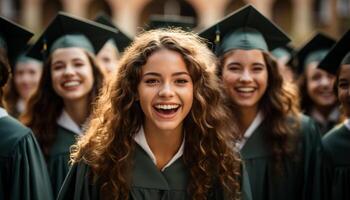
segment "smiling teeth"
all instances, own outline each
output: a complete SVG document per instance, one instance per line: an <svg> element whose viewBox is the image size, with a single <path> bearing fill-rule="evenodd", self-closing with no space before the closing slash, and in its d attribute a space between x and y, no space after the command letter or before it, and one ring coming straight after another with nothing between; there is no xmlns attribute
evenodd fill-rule
<svg viewBox="0 0 350 200"><path fill-rule="evenodd" d="M253 92L254 90L254 88L237 88L238 91L243 92Z"/></svg>
<svg viewBox="0 0 350 200"><path fill-rule="evenodd" d="M77 86L81 84L80 83L79 81L71 81L64 83L64 86L67 87Z"/></svg>
<svg viewBox="0 0 350 200"><path fill-rule="evenodd" d="M179 107L179 105L156 105L155 107L158 109L168 110L175 109Z"/></svg>

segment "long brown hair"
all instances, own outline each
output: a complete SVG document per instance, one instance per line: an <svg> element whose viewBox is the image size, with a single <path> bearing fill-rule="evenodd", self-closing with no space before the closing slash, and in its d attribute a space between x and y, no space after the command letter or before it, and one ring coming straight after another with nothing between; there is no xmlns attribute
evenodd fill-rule
<svg viewBox="0 0 350 200"><path fill-rule="evenodd" d="M268 75L267 88L265 93L259 101L259 108L265 116L269 116L268 119L263 121L263 127L268 127L268 130L264 131L266 141L271 148L273 155L273 160L275 164L275 168L277 172L281 172L282 168L282 162L285 157L296 158L295 154L296 144L299 138L298 134L295 130L299 130L300 124L300 111L298 102L299 102L296 85L283 80L283 78L278 70L277 62L272 57L269 53L262 52L267 67ZM235 50L232 50L220 57L217 72L218 76L222 78L222 69L226 58L232 54ZM232 101L225 101L231 108L236 105L232 105ZM235 113L232 113L236 118ZM229 99L227 96L225 99Z"/></svg>
<svg viewBox="0 0 350 200"><path fill-rule="evenodd" d="M137 37L134 42L124 53L121 59L118 74L114 74L101 94L94 110L91 122L86 133L73 148L72 157L73 163L82 161L88 164L92 169L94 178L98 177L101 184L101 194L105 193L112 199L128 199L130 187L129 178L135 144L133 137L143 124L144 118L137 96L137 87L141 78L141 69L151 55L161 49L167 49L180 53L186 64L194 85L194 97L192 109L184 121L185 139L186 143L183 157L185 165L189 170L189 180L188 191L192 199L205 199L208 192L212 187L214 182L218 182L231 197L238 197L240 189L239 177L240 173L240 161L233 148L231 135L233 130L220 97L221 93L216 75L209 69L214 67L215 60L212 54L195 34L177 30L168 29L164 30L155 30L143 33Z"/></svg>
<svg viewBox="0 0 350 200"><path fill-rule="evenodd" d="M11 116L16 117L20 114L17 110L16 105L19 99L20 99L18 91L15 89L15 85L13 76L12 75L7 84L4 88L4 97L3 97L6 104L7 111Z"/></svg>
<svg viewBox="0 0 350 200"><path fill-rule="evenodd" d="M10 69L7 57L6 56L6 52L2 49L0 49L0 107L4 107L3 96L3 87L7 82L10 76Z"/></svg>
<svg viewBox="0 0 350 200"><path fill-rule="evenodd" d="M45 156L48 156L52 145L55 139L57 127L57 120L61 113L64 106L63 100L54 90L52 85L51 74L51 67L52 57L50 56L45 62L43 68L43 73L41 78L39 84L37 91L32 95L28 102L27 108L24 114L20 118L21 122L32 129L35 134L38 141ZM93 70L94 79L94 83L92 91L90 93L90 104L92 104L97 96L102 85L103 80L103 76L96 64L95 59L93 55L85 51Z"/></svg>

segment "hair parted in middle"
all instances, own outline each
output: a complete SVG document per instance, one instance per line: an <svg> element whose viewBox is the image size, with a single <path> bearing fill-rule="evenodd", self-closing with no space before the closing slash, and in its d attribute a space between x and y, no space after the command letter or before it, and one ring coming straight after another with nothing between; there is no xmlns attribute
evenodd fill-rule
<svg viewBox="0 0 350 200"><path fill-rule="evenodd" d="M53 87L52 82L51 74L52 54L44 63L42 76L39 82L38 88L34 94L30 98L27 106L27 110L20 116L20 121L24 124L32 129L40 145L44 155L48 156L52 146L56 138L55 130L57 130L57 120L62 112L64 105L63 99L56 93ZM97 65L94 55L84 50L84 52L88 58L90 65L91 65L94 78L94 82L93 87L89 94L89 104L93 105L103 84L103 75ZM42 114L46 114L45 118ZM89 113L93 110L91 109Z"/></svg>
<svg viewBox="0 0 350 200"><path fill-rule="evenodd" d="M86 133L72 149L72 162L84 162L92 168L93 178L98 177L101 184L101 193L108 191L108 198L115 199L128 199L130 187L129 178L135 144L133 137L143 125L144 115L138 100L137 88L141 78L141 70L151 55L160 50L165 49L177 52L182 56L191 77L194 86L193 103L191 110L184 120L185 144L183 159L189 173L189 179L188 192L192 199L204 199L214 183L219 183L226 192L235 199L239 197L240 185L240 173L241 165L239 157L233 147L236 129L232 125L227 109L222 102L222 94L218 80L214 74L215 64L215 57L200 38L196 34L175 29L159 29L145 32L136 37L133 43L124 53L120 62L119 71L114 73L99 97Z"/></svg>
<svg viewBox="0 0 350 200"><path fill-rule="evenodd" d="M299 105L298 91L296 87L293 83L289 83L283 80L283 78L278 68L277 62L269 53L262 51L263 57L266 64L268 74L267 87L265 93L259 101L259 108L265 116L268 116L268 120L263 120L264 126L269 130L265 130L266 135L265 136L267 142L272 150L274 164L277 174L283 172L283 160L286 156L294 160L298 160L297 151L297 143L300 139L299 134L295 131L299 131L301 126L300 121L301 117ZM221 78L222 76L222 70L226 59L236 51L231 50L219 58L216 73ZM235 106L226 94L225 103L234 111ZM232 112L233 116L237 118L234 112Z"/></svg>

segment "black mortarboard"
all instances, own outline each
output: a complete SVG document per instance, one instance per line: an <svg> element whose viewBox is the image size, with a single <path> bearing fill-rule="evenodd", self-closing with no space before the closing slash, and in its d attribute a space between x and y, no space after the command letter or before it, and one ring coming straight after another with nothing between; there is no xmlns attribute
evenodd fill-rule
<svg viewBox="0 0 350 200"><path fill-rule="evenodd" d="M303 72L308 64L312 62L320 62L325 56L328 52L331 47L335 44L335 40L326 35L321 33L318 33L308 41L304 46L299 49L293 57L294 57L296 63L295 64L297 67L296 72L299 74L303 73Z"/></svg>
<svg viewBox="0 0 350 200"><path fill-rule="evenodd" d="M14 58L10 60L12 71L15 69L17 63L30 62L37 62L41 63L41 61L39 60L28 56L27 54L28 50L33 46L27 44L22 50L23 51L16 52L16 54L12 57Z"/></svg>
<svg viewBox="0 0 350 200"><path fill-rule="evenodd" d="M12 22L2 17L0 17L0 48L4 48L5 49L7 53L8 59L9 60L11 65L14 64L10 61L16 60L15 59L18 55L18 54L24 50L29 40L33 35L34 34L30 32L24 28L19 25Z"/></svg>
<svg viewBox="0 0 350 200"><path fill-rule="evenodd" d="M109 27L86 19L78 18L62 12L59 12L57 16L54 19L49 25L44 32L29 51L28 56L41 60L46 59L46 56L51 53L57 48L80 47L84 49L93 53L98 52L109 38L113 37L114 34L116 34L115 30Z"/></svg>
<svg viewBox="0 0 350 200"><path fill-rule="evenodd" d="M343 64L350 64L350 53L349 55L350 49L350 28L340 39L331 49L321 62L319 63L318 67L325 70L330 73L335 75L339 67Z"/></svg>
<svg viewBox="0 0 350 200"><path fill-rule="evenodd" d="M167 28L171 28L169 27L176 28L180 28L187 31L191 31L195 26L195 21L193 17L184 16L172 15L151 15L150 18L148 26L148 29Z"/></svg>
<svg viewBox="0 0 350 200"><path fill-rule="evenodd" d="M124 33L115 25L113 23L110 18L110 17L103 13L100 13L95 19L95 21L102 24L110 27L114 29L117 33L118 34L114 34L112 38L113 39L115 44L118 49L119 52L123 52L126 47L132 42L132 39L129 37Z"/></svg>
<svg viewBox="0 0 350 200"><path fill-rule="evenodd" d="M259 49L268 52L278 47L283 46L290 42L289 37L274 24L251 5L248 5L234 12L209 28L199 33L200 36L209 40L215 47L215 53L220 56L232 49L243 49L247 50L254 49Z"/></svg>

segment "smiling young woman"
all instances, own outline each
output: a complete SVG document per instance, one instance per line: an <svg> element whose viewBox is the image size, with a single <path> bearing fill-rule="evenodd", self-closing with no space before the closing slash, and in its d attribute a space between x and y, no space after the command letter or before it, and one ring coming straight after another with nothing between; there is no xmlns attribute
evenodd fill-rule
<svg viewBox="0 0 350 200"><path fill-rule="evenodd" d="M217 74L221 81L226 93L225 103L230 107L233 118L232 122L238 126L241 139L235 145L239 149L246 167L254 200L307 199L313 199L313 191L315 165L316 153L320 143L320 137L314 122L307 117L301 115L298 106L298 97L295 89L287 85L280 72L276 62L268 51L279 46L284 46L289 42L289 38L277 27L252 6L248 5L220 21L216 24L200 33L200 35L206 38L215 45L215 51L218 57Z"/></svg>
<svg viewBox="0 0 350 200"><path fill-rule="evenodd" d="M298 71L299 77L298 82L300 90L301 102L301 108L304 114L308 115L313 119L314 119L318 126L322 135L334 127L339 122L340 112L339 112L337 99L333 89L335 79L334 75L324 70L316 67L325 56L331 47L335 44L335 40L321 33L318 33L297 52L295 57L298 62Z"/></svg>
<svg viewBox="0 0 350 200"><path fill-rule="evenodd" d="M195 34L182 31L181 30L153 30L139 35L123 55L118 76L114 76L104 89L99 99L86 135L82 138L74 148L72 156L73 166L57 199L142 199L147 200L174 199L223 199L225 195L231 199L236 199L247 194L244 189L240 193L240 164L238 156L232 146L232 124L221 101L219 85L214 73L210 70L216 62L212 54Z"/></svg>
<svg viewBox="0 0 350 200"><path fill-rule="evenodd" d="M89 117L96 97L102 85L103 80L103 76L96 64L94 54L107 39L112 32L87 21L83 21L64 14L60 13L51 23L29 52L29 56L36 58L44 58L43 74L40 80L38 89L34 95L30 98L26 112L21 117L21 121L26 125L34 130L42 150L45 156L51 180L52 187L55 199L59 191L66 175L69 169L69 163L70 147L76 142L76 138L83 134L83 128ZM89 34L102 34L98 37L102 41L91 40L92 36ZM75 26L69 27L72 23ZM47 48L41 49L46 46Z"/></svg>

